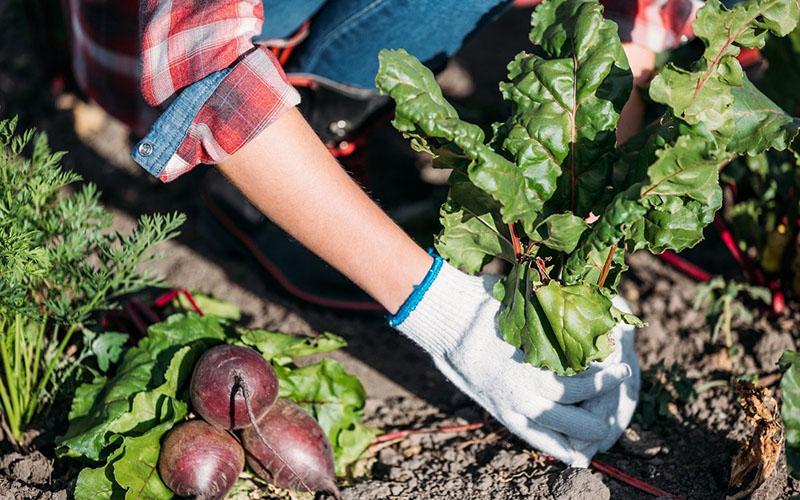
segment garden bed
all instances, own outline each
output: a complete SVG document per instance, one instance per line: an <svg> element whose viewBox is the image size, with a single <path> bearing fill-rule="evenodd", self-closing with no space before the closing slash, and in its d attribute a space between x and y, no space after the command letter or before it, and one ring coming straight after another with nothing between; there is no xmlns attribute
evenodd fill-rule
<svg viewBox="0 0 800 500"><path fill-rule="evenodd" d="M343 489L343 498L479 498L494 499L530 498L555 493L561 498L585 498L587 492L595 491L598 499L609 494L614 498L652 498L648 495L593 468L585 472L567 468L529 451L491 420L480 429L416 434L375 445L359 467L366 475ZM307 334L323 330L339 331L351 343L342 359L349 370L359 374L369 394L366 423L390 431L415 429L431 430L442 427L484 422L485 415L456 390L440 391L446 383L422 354L374 318L347 318L309 310L274 297L261 299L233 283L220 280L209 291L226 290L247 302L245 309L259 323L291 332ZM644 371L663 359L667 365L677 363L697 387L738 374L773 374L783 349L799 347L789 333L800 328L796 304L790 306L794 313L778 319L759 314L752 325L740 325L733 330L741 354L725 362L720 349L708 345L709 329L701 312L693 311L694 284L651 256L637 255L631 258L632 278L623 284L623 294L639 306L633 310L651 324L637 335L637 349ZM733 455L738 451L739 442L753 430L746 425L730 384L702 391L693 402L677 406L675 413L660 419L646 431L635 422L620 442L599 460L665 491L688 498L719 498L725 494ZM51 437L65 422L55 422L45 427L47 432L33 441L42 451L20 457L3 444L0 472L0 498L65 498L78 471L53 465ZM784 460L753 498L787 498L800 492L800 484L788 477ZM237 262L224 262L221 268L208 270L213 277L239 271ZM188 266L172 270L170 278L195 283ZM193 259L199 267L210 263L176 247L180 260ZM395 359L380 367L368 362L393 352ZM380 339L381 347L374 351L369 338ZM775 388L774 377L764 379Z"/></svg>
<svg viewBox="0 0 800 500"><path fill-rule="evenodd" d="M128 160L129 139L125 130L97 109L70 98L60 98L58 108L39 82L29 46L12 19L0 16L0 114L20 113L24 121L47 130L54 148L70 150L65 163L99 186L119 228L130 225L133 217L154 211L183 210L189 217L180 239L165 246L167 257L157 265L172 285L209 293L240 305L250 324L307 336L330 330L344 337L350 346L334 356L361 378L369 394L366 422L387 432L420 429L428 431L374 445L357 468L358 475L343 490L343 498L469 498L504 499L554 496L558 498L651 498L648 494L593 467L588 470L570 469L528 450L444 380L421 351L388 327L380 316L350 316L322 311L289 300L253 270L254 262L218 251L208 233L203 208L194 196L202 176L193 175L167 186L157 184ZM696 499L723 497L727 489L731 462L743 439L751 433L730 381L737 375L751 375L778 393L777 360L785 349L798 349L800 343L791 333L800 331L800 304L789 301L785 316L771 317L766 308L755 310L752 323L733 323L734 354L730 357L721 345L711 344L710 326L702 312L694 310L695 284L650 255L638 254L629 257L631 270L620 286L623 294L648 326L637 333L637 350L647 382L658 378L651 370L662 360L666 367L675 364L695 388L702 389L692 401L675 404L646 428L635 422L613 449L598 457L599 461L671 494ZM37 422L30 439L32 453L22 455L13 450L7 440L0 441L0 499L68 499L78 471L70 462L54 462L53 438L65 431L68 401L59 400L45 422ZM774 472L753 498L787 498L800 492L800 485L788 475L783 457ZM482 36L516 30L521 34L502 49L512 55L523 40L529 13L512 12ZM462 73L481 66L476 61L488 58L481 40L473 40L455 61ZM719 250L710 244L697 261L719 261ZM493 69L501 72L505 55L491 60ZM476 77L479 97L489 92ZM456 432L436 431L446 426L462 427ZM499 78L485 78L490 86ZM3 51L14 46L14 55Z"/></svg>

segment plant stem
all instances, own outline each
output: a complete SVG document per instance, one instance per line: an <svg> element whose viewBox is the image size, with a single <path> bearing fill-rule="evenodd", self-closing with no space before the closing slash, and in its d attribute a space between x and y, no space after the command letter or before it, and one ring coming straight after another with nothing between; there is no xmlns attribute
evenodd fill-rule
<svg viewBox="0 0 800 500"><path fill-rule="evenodd" d="M21 320L19 315L16 315L14 321L6 331L2 332L2 340L0 343L0 361L3 365L3 369L5 376L5 389L8 402L5 405L5 410L6 418L12 434L11 438L15 440L19 434L19 408L15 383L15 379L12 372L11 361L11 357L9 351L9 341L13 340L12 334L9 330L15 331L17 327L17 323Z"/></svg>
<svg viewBox="0 0 800 500"><path fill-rule="evenodd" d="M726 346L729 350L732 348L733 344L731 328L731 309L732 297L727 296L723 298L723 326L722 326L725 337Z"/></svg>
<svg viewBox="0 0 800 500"><path fill-rule="evenodd" d="M598 280L598 287L602 288L603 287L608 276L613 258L617 248L617 244L613 244L610 248L605 262L602 269L600 276Z"/></svg>
<svg viewBox="0 0 800 500"><path fill-rule="evenodd" d="M46 329L48 318L46 315L43 319L39 333L36 340L35 346L35 350L33 368L32 381L37 380L39 373L40 362L40 358L44 342L44 333ZM55 338L57 327L58 326L54 326L53 334L53 338Z"/></svg>
<svg viewBox="0 0 800 500"><path fill-rule="evenodd" d="M420 434L453 433L460 433L479 429L483 427L485 423L472 423L452 425L448 425L432 428L415 429L390 432L378 436L369 444L373 445L389 441L401 440L411 435Z"/></svg>
<svg viewBox="0 0 800 500"><path fill-rule="evenodd" d="M710 389L718 387L726 386L730 385L730 380L712 380L707 382L700 384L695 387L695 392L699 394Z"/></svg>
<svg viewBox="0 0 800 500"><path fill-rule="evenodd" d="M522 254L522 246L521 241L518 235L517 235L515 226L512 222L512 224L508 224L509 231L511 236L513 249L514 253L516 259L519 260Z"/></svg>
<svg viewBox="0 0 800 500"><path fill-rule="evenodd" d="M57 348L47 366L42 378L37 385L33 395L32 404L28 405L24 416L27 421L31 419L38 406L39 400L42 393L65 349L74 332L80 327L76 324L70 326ZM55 337L51 340L56 340Z"/></svg>

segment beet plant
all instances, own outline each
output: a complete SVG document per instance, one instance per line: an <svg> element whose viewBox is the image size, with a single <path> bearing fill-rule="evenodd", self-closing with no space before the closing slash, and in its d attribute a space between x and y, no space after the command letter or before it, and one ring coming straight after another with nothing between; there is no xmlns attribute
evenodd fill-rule
<svg viewBox="0 0 800 500"><path fill-rule="evenodd" d="M611 350L607 336L619 321L637 324L639 320L614 308L611 301L625 267L626 252L680 250L696 245L722 203L718 172L736 157L789 148L797 137L798 123L750 83L736 58L742 48L762 48L768 35L783 36L793 30L800 16L797 0L745 1L728 10L717 0L709 0L698 14L693 30L706 47L702 56L687 69L669 65L650 83L649 97L666 108L664 114L621 147L614 138L619 114L631 91L631 73L614 23L603 18L601 4L588 0L547 0L533 12L530 39L537 48L536 53L520 53L508 66L508 80L499 84L511 113L488 131L460 119L455 108L446 101L430 70L403 50L382 51L376 84L396 102L394 126L411 140L412 148L433 155L435 167L451 169L449 197L440 209L442 228L434 246L451 264L474 274L494 257L506 261L508 272L495 288L495 296L504 303L498 322L504 339L523 350L526 362L567 375L585 370L591 361L605 358Z"/></svg>
<svg viewBox="0 0 800 500"><path fill-rule="evenodd" d="M257 450L273 449L272 458L286 455L287 469L303 474L315 469L344 476L348 466L356 461L375 436L375 431L361 424L366 396L359 380L331 358L297 367L294 358L324 353L345 346L344 340L327 332L315 338L299 337L270 331L235 327L230 319L209 314L179 313L151 326L137 345L127 348L120 362L106 375L99 374L94 380L77 388L69 414L69 430L57 440L57 455L84 462L75 487L75 500L94 500L98 498L134 498L167 499L190 493L207 498L219 498L236 481L244 459L241 445L225 428L231 427L231 408L235 421L245 417L248 424L266 419L263 412L278 407L277 394L301 408L283 436L273 437L272 430L264 428ZM317 465L310 462L302 466L293 461L315 445L318 451ZM331 482L315 482L314 476L300 476L310 488L317 483L333 491L336 476L327 476ZM189 420L192 410L210 421ZM247 483L241 480L235 488L248 489ZM231 312L231 307L217 307L219 311ZM302 441L303 435L316 441Z"/></svg>
<svg viewBox="0 0 800 500"><path fill-rule="evenodd" d="M278 381L274 370L259 352L249 347L222 344L211 348L202 355L194 367L190 388L191 401L194 408L214 429L243 430L242 437L249 463L258 476L276 486L310 492L326 491L338 496L336 484L333 451L325 432L310 415L297 405L285 399L278 399ZM186 484L208 483L205 473L200 478L181 471L173 475L175 464L188 464L197 462L196 453L190 443L189 431L180 431L173 440L174 446L169 440L164 443L160 462L167 464L161 469L162 477L171 490L183 496ZM218 454L226 453L230 455L242 448L232 440L226 444L236 450L225 451L220 449ZM206 485L202 494L215 495L224 488L219 487L211 491ZM233 483L226 477L224 483L229 490ZM227 447L220 440L213 447ZM210 476L226 472L221 470L214 470Z"/></svg>
<svg viewBox="0 0 800 500"><path fill-rule="evenodd" d="M780 152L771 151L760 155L739 159L721 173L725 191L725 205L718 223L724 223L730 231L741 256L737 259L741 262L745 276L752 284L769 287L773 292L773 310L781 313L784 305L783 292L800 295L800 170L800 155L793 155L790 151ZM800 50L800 27L784 38L770 37L761 52L764 60L750 71L754 76L754 84L778 104L787 113L800 114Z"/></svg>

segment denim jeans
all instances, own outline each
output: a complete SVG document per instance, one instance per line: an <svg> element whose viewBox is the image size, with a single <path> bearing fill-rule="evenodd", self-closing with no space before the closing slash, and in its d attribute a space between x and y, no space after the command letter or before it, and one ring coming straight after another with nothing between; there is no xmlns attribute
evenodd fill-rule
<svg viewBox="0 0 800 500"><path fill-rule="evenodd" d="M378 67L378 52L384 48L403 48L435 70L443 68L447 58L453 55L470 35L501 12L504 7L510 5L511 0L263 0L265 21L262 38L284 38L296 31L305 20L311 18L310 36L295 50L286 68L287 72L316 74L338 82L365 88L374 88L374 80Z"/></svg>

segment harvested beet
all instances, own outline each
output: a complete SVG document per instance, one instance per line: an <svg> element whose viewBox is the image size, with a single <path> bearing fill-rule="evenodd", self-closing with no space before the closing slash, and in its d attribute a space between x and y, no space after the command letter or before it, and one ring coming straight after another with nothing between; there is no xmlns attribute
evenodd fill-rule
<svg viewBox="0 0 800 500"><path fill-rule="evenodd" d="M244 467L244 452L238 441L226 432L203 421L195 420L176 425L168 434L162 445L158 463L159 472L164 483L177 495L195 497L199 499L221 499L230 491Z"/></svg>
<svg viewBox="0 0 800 500"><path fill-rule="evenodd" d="M280 397L265 416L258 421L257 425L243 430L242 441L246 451L247 463L259 477L277 486L289 489L305 491L322 491L330 493L338 498L339 493L335 481L335 473L332 448L324 432L313 418L297 405Z"/></svg>
<svg viewBox="0 0 800 500"><path fill-rule="evenodd" d="M210 424L227 429L239 429L250 426L268 412L278 396L278 383L276 375L270 364L254 349L223 344L207 350L198 361L193 372L190 389L192 403L196 411ZM248 412L246 398L252 411L252 420Z"/></svg>

